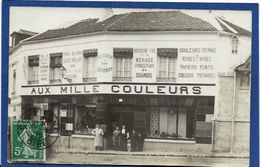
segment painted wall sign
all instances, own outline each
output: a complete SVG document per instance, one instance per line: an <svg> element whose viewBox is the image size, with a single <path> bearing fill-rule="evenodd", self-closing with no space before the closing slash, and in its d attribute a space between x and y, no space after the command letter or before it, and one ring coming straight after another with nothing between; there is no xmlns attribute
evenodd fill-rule
<svg viewBox="0 0 260 167"><path fill-rule="evenodd" d="M78 82L82 81L82 69L83 62L82 64L83 58L83 52L81 51L74 51L72 52L64 52L63 55L63 65L67 71L66 72L66 78L70 78L73 82ZM66 83L65 81L62 82Z"/></svg>
<svg viewBox="0 0 260 167"><path fill-rule="evenodd" d="M136 82L155 82L156 80L156 49L152 48L137 48L133 50L133 80Z"/></svg>
<svg viewBox="0 0 260 167"><path fill-rule="evenodd" d="M109 84L101 83L103 84L81 85L52 85L48 86L30 87L26 86L22 87L22 95L29 95L27 96L36 95L62 95L85 94L126 94L139 95L137 94L144 95L181 95L204 96L215 96L215 85L184 85L186 84L180 85L168 85L140 84Z"/></svg>
<svg viewBox="0 0 260 167"><path fill-rule="evenodd" d="M179 53L177 69L177 74L178 82L183 82L204 83L215 83L216 73L215 65L216 63L215 59L216 53L216 48L211 47L205 48L207 47L203 48L197 47L199 48L179 48Z"/></svg>
<svg viewBox="0 0 260 167"><path fill-rule="evenodd" d="M103 53L99 53L97 59L97 80L100 82L108 81L112 81L112 73L113 67L112 69L113 63L113 56L109 54Z"/></svg>
<svg viewBox="0 0 260 167"><path fill-rule="evenodd" d="M44 84L49 82L49 56L46 54L41 54L39 60L40 58L39 65L39 79L40 83L43 83Z"/></svg>

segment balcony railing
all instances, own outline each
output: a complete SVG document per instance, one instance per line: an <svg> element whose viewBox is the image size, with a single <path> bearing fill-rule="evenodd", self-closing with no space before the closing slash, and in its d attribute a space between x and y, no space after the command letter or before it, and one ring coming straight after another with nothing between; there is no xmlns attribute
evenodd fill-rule
<svg viewBox="0 0 260 167"><path fill-rule="evenodd" d="M28 85L37 84L39 84L39 80L28 80Z"/></svg>
<svg viewBox="0 0 260 167"><path fill-rule="evenodd" d="M87 78L83 78L83 82L96 82L97 80L97 78L95 77L89 77Z"/></svg>
<svg viewBox="0 0 260 167"><path fill-rule="evenodd" d="M156 78L157 82L176 82L176 78L166 78L162 77L158 77Z"/></svg>
<svg viewBox="0 0 260 167"><path fill-rule="evenodd" d="M132 81L132 77L113 77L113 81Z"/></svg>
<svg viewBox="0 0 260 167"><path fill-rule="evenodd" d="M63 81L60 79L51 79L50 82L50 84L61 83Z"/></svg>

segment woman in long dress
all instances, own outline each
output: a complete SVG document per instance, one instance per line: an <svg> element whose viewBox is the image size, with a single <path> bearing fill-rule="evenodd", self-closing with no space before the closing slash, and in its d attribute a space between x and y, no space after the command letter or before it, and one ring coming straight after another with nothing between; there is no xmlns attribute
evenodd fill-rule
<svg viewBox="0 0 260 167"><path fill-rule="evenodd" d="M100 124L97 124L96 127L92 132L93 135L95 136L94 141L94 145L96 150L102 150L103 146L103 137L104 133L100 126Z"/></svg>

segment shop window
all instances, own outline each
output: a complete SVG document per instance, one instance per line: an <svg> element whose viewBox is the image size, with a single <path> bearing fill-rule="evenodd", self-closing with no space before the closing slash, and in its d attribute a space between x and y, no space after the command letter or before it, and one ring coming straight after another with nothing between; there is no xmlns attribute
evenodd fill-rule
<svg viewBox="0 0 260 167"><path fill-rule="evenodd" d="M151 107L149 117L149 132L148 137L152 138L167 139L187 140L186 139L192 140L195 138L195 134L196 120L194 107L195 108L194 104L195 98L189 97L173 97L168 99L160 98L157 100L159 101L158 106ZM205 121L206 117L202 113L202 116L198 116L197 119ZM160 101L164 101L168 101L168 106Z"/></svg>
<svg viewBox="0 0 260 167"><path fill-rule="evenodd" d="M12 95L14 95L16 91L16 70L13 70L13 79L12 77L13 81L12 84L12 88L13 92L12 90Z"/></svg>
<svg viewBox="0 0 260 167"><path fill-rule="evenodd" d="M232 38L232 54L238 54L238 47L239 41L237 37L236 36Z"/></svg>
<svg viewBox="0 0 260 167"><path fill-rule="evenodd" d="M198 121L205 121L206 115L204 114L197 114L196 119Z"/></svg>
<svg viewBox="0 0 260 167"><path fill-rule="evenodd" d="M246 88L250 86L250 73L248 71L245 71L241 72L240 87L246 87Z"/></svg>
<svg viewBox="0 0 260 167"><path fill-rule="evenodd" d="M51 54L50 55L50 81L51 85L53 83L61 83L62 79L61 72L60 68L62 68L62 53L53 53Z"/></svg>
<svg viewBox="0 0 260 167"><path fill-rule="evenodd" d="M113 81L131 81L132 79L132 65L133 53L133 49L131 48L114 48L113 53L113 68L114 66L113 73Z"/></svg>
<svg viewBox="0 0 260 167"><path fill-rule="evenodd" d="M38 76L39 74L39 55L31 55L33 56L28 56L28 84L38 84L39 82Z"/></svg>
<svg viewBox="0 0 260 167"><path fill-rule="evenodd" d="M176 65L178 53L178 49L176 48L158 48L157 50L158 60L159 58L158 69L157 82L175 82L176 80Z"/></svg>
<svg viewBox="0 0 260 167"><path fill-rule="evenodd" d="M83 53L84 58L83 61L84 65L83 66L84 70L83 71L83 82L95 82L96 80L96 65L97 53L98 55L97 49L87 49L89 50L84 50Z"/></svg>
<svg viewBox="0 0 260 167"><path fill-rule="evenodd" d="M195 106L196 120L196 141L199 143L205 143L209 144L211 143L212 127L212 123L211 119L213 118L214 114L214 97L205 97L198 99L196 108Z"/></svg>
<svg viewBox="0 0 260 167"><path fill-rule="evenodd" d="M202 99L198 99L197 106L202 107L210 107L214 106L214 98L200 98Z"/></svg>
<svg viewBox="0 0 260 167"><path fill-rule="evenodd" d="M73 126L73 105L71 104L61 104L60 107L60 114L59 112L60 118L60 129L61 127L60 131L61 135L71 135L73 131L74 127Z"/></svg>
<svg viewBox="0 0 260 167"><path fill-rule="evenodd" d="M50 104L43 103L45 104L41 105L43 112L44 110L43 114L43 117L47 123L47 129L52 129L50 133L60 133L60 125L59 108L59 104L55 103L48 103Z"/></svg>
<svg viewBox="0 0 260 167"><path fill-rule="evenodd" d="M95 105L93 105L93 108L90 104L88 107L84 106L79 106L77 111L75 113L75 128L74 133L77 134L88 134L90 135L92 131L95 127L95 117L96 119Z"/></svg>
<svg viewBox="0 0 260 167"><path fill-rule="evenodd" d="M153 138L168 139L187 139L191 135L187 133L187 129L191 129L193 128L193 124L188 124L187 121L187 109L185 108L178 108L160 107L156 107L150 113L150 133L149 137Z"/></svg>

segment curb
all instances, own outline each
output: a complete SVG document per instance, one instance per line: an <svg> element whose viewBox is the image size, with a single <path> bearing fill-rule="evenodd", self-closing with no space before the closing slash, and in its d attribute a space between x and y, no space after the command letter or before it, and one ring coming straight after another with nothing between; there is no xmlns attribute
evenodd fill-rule
<svg viewBox="0 0 260 167"><path fill-rule="evenodd" d="M249 158L249 156L247 155L229 155L231 154L224 155L220 155L212 153L210 154L182 154L164 153L157 153L135 152L115 152L97 151L81 151L57 150L56 153L60 153L75 154L82 154L87 155L91 154L102 155L115 155L132 156L163 156L180 157L198 158Z"/></svg>

